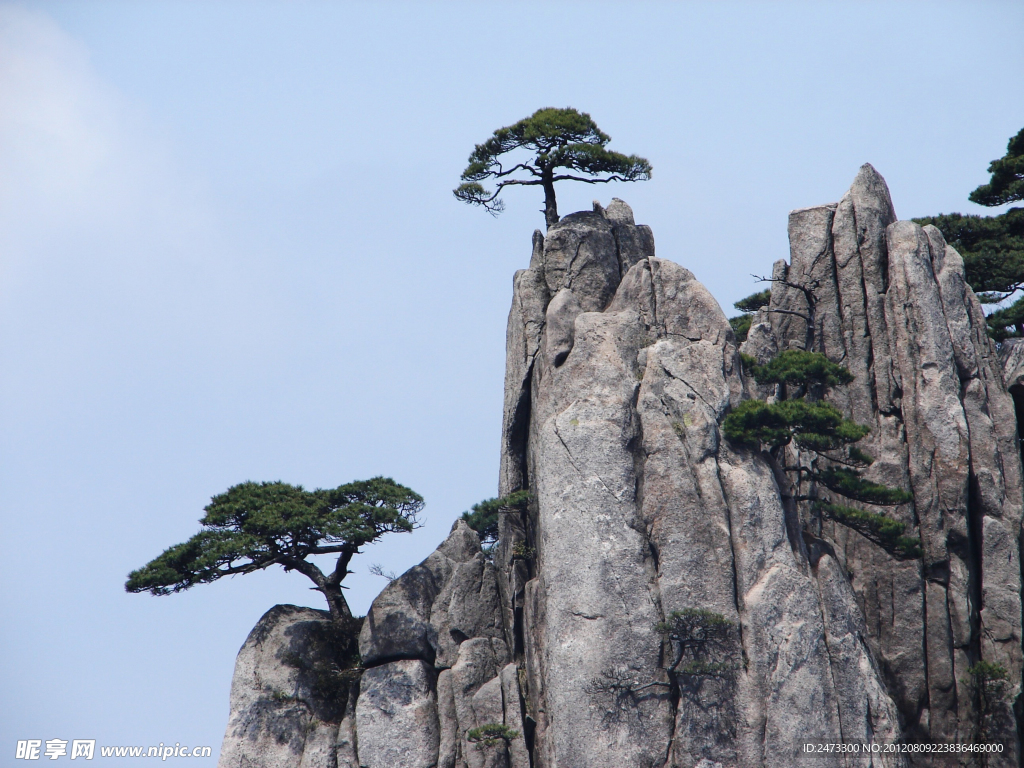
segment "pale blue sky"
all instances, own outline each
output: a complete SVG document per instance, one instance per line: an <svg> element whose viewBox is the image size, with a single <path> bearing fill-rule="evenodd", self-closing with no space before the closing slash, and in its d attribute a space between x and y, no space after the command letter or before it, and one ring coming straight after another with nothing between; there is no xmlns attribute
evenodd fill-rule
<svg viewBox="0 0 1024 768"><path fill-rule="evenodd" d="M387 473L427 497L427 526L408 537L393 536L356 561L348 599L362 613L385 582L365 572L373 561L400 572L429 554L461 511L496 492L506 319L513 271L528 264L532 229L543 225L537 189L511 190L500 219L460 204L450 194L475 142L540 107L571 105L590 112L618 150L646 155L655 169L650 183L560 188L562 214L620 195L655 232L658 254L690 268L725 306L757 289L748 275L787 255L786 214L792 208L838 200L864 161L887 178L900 218L955 210L989 213L965 200L1024 122L1024 5L1018 2L602 3L236 3L232 2L0 2L0 514L3 520L0 754L12 755L17 738L96 738L100 744L221 744L235 653L260 614L279 601L321 606L300 575L275 572L228 580L164 599L123 593L125 573L192 534L209 497L242 480L281 480L316 487Z"/></svg>

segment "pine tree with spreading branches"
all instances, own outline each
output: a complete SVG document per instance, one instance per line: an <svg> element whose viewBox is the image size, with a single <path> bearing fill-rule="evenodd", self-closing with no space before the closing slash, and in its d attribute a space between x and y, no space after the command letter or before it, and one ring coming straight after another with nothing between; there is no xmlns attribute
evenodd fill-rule
<svg viewBox="0 0 1024 768"><path fill-rule="evenodd" d="M423 506L422 496L386 477L348 483L333 489L308 490L281 482L243 482L212 498L201 520L202 530L183 543L171 547L143 567L129 573L125 591L167 595L232 575L249 573L276 565L305 574L326 600L333 622L348 628L355 620L341 590L352 558L364 546L391 532L409 532L418 526L417 516ZM308 558L319 555L338 555L333 570L326 574Z"/></svg>
<svg viewBox="0 0 1024 768"><path fill-rule="evenodd" d="M495 215L504 210L504 201L498 198L505 187L515 185L542 186L545 197L543 212L548 228L559 221L554 183L566 180L594 183L648 180L653 169L647 159L634 155L626 155L606 149L610 137L600 130L589 114L572 109L544 108L510 126L500 128L485 142L476 146L461 177L462 182L453 192L456 198L469 204L479 205ZM496 180L495 190L488 190L480 183L490 179ZM508 153L517 153L506 160Z"/></svg>

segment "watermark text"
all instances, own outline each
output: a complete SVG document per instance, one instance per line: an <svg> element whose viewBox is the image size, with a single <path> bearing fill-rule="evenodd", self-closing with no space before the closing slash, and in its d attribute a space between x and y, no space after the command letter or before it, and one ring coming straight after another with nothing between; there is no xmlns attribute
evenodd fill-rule
<svg viewBox="0 0 1024 768"><path fill-rule="evenodd" d="M16 741L15 758L20 760L59 759L65 756L72 760L79 759L92 760L97 752L103 757L127 757L136 758L145 757L158 758L165 761L170 758L212 757L212 747L206 746L188 747L177 742L173 745L161 743L155 746L96 746L96 740L29 739Z"/></svg>

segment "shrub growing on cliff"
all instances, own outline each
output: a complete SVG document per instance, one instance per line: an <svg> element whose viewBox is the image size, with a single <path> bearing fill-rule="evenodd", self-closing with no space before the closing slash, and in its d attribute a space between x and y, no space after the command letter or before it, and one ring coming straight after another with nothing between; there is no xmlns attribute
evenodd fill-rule
<svg viewBox="0 0 1024 768"><path fill-rule="evenodd" d="M967 281L984 303L1000 303L1024 288L1024 208L1011 208L1003 214L989 217L955 213L915 219L918 224L932 224L940 230L945 238L964 258ZM1024 200L1024 129L1009 140L1006 154L989 165L990 181L976 188L969 196L970 201L987 206L997 206ZM989 333L997 340L1024 336L1024 298L1020 298L1013 305L997 310L988 316Z"/></svg>
<svg viewBox="0 0 1024 768"><path fill-rule="evenodd" d="M1010 694L1010 683L1008 671L1003 665L982 660L967 669L967 677L960 682L974 693L978 716L976 742L982 744L989 742L996 729L996 719L1001 708L1008 702ZM983 755L986 759L987 765L987 755Z"/></svg>
<svg viewBox="0 0 1024 768"><path fill-rule="evenodd" d="M610 137L601 131L589 115L573 109L544 108L510 126L500 128L485 142L476 146L462 175L462 182L453 192L456 198L470 204L480 205L493 214L499 213L505 205L498 199L504 187L514 185L541 185L545 194L544 214L548 228L559 221L553 183L564 180L573 180L588 183L647 180L651 175L651 165L646 159L633 155L625 155L605 149ZM534 153L532 157L504 159L504 155L522 149ZM494 192L487 190L480 182L495 178L497 182ZM558 169L565 169L573 173L557 173Z"/></svg>
<svg viewBox="0 0 1024 768"><path fill-rule="evenodd" d="M463 513L462 518L468 525L480 535L482 545L486 552L497 542L499 527L499 514L522 510L530 499L529 491L521 490L504 497L488 499L473 505L469 511Z"/></svg>
<svg viewBox="0 0 1024 768"><path fill-rule="evenodd" d="M672 646L674 658L668 670L677 675L697 677L718 677L736 670L735 654L737 647L734 624L722 615L706 609L688 608L671 612L664 622L657 623L656 630L666 636Z"/></svg>
<svg viewBox="0 0 1024 768"><path fill-rule="evenodd" d="M770 303L771 293L770 288L750 295L734 303L734 307L744 313L728 319L733 329L739 342L745 341L753 320L754 313Z"/></svg>
<svg viewBox="0 0 1024 768"><path fill-rule="evenodd" d="M787 474L795 476L795 490L782 482L784 502L812 501L815 514L856 530L898 559L917 558L921 553L919 540L904 536L905 525L884 515L834 503L828 491L853 501L880 506L895 506L912 500L910 493L867 480L861 473L874 459L854 445L869 433L869 429L846 418L837 407L821 399L829 388L849 383L854 379L849 371L821 354L799 350L786 350L763 366L746 356L743 363L760 385L778 385L778 397L771 403L755 400L744 401L726 417L722 425L723 434L731 443L762 449L775 471L777 479ZM796 456L787 456L786 450L792 444L800 453Z"/></svg>
<svg viewBox="0 0 1024 768"><path fill-rule="evenodd" d="M496 723L490 723L479 727L471 729L467 732L467 741L485 747L491 747L503 742L507 746L520 735L518 731L512 729L505 725Z"/></svg>
<svg viewBox="0 0 1024 768"><path fill-rule="evenodd" d="M388 478L381 477L345 484L333 489L308 490L281 482L244 482L211 499L200 522L204 529L185 542L171 547L146 565L130 573L125 585L126 591L166 595L230 575L249 573L276 565L305 574L325 597L333 620L346 625L354 621L342 591L342 582L349 572L348 564L363 546L390 532L409 532L418 526L417 515L423 507L423 497ZM339 555L329 575L307 559L313 555Z"/></svg>

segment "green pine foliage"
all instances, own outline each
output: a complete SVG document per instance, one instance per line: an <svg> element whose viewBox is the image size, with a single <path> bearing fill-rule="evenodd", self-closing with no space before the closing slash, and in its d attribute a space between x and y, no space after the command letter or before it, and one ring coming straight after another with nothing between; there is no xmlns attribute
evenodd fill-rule
<svg viewBox="0 0 1024 768"><path fill-rule="evenodd" d="M686 608L682 610L670 612L665 621L656 624L655 628L658 632L668 634L671 639L683 642L692 642L696 645L701 645L709 642L714 638L724 637L727 632L734 624L723 615L703 608Z"/></svg>
<svg viewBox="0 0 1024 768"><path fill-rule="evenodd" d="M770 304L771 296L771 289L767 288L759 292L750 295L734 303L734 307L742 312L753 313Z"/></svg>
<svg viewBox="0 0 1024 768"><path fill-rule="evenodd" d="M1024 285L1024 208L1013 208L996 217L954 213L914 219L923 226L931 223L940 230L947 242L953 246L964 259L967 281L985 303L999 303Z"/></svg>
<svg viewBox="0 0 1024 768"><path fill-rule="evenodd" d="M965 265L966 279L983 303L1000 303L1024 288L1024 208L1012 208L1002 214L988 217L969 214L952 213L914 219L919 225L936 225L946 240L962 255ZM970 201L987 206L997 206L1024 200L1024 129L1008 141L1007 154L989 164L990 182L977 187L969 196ZM988 316L989 333L996 341L1024 336L1024 297Z"/></svg>
<svg viewBox="0 0 1024 768"><path fill-rule="evenodd" d="M1007 669L1002 664L981 660L966 670L968 676L960 682L974 692L978 715L976 743L985 743L992 740L993 733L998 727L997 717L1000 709L1011 702L1011 683Z"/></svg>
<svg viewBox="0 0 1024 768"><path fill-rule="evenodd" d="M519 737L520 733L503 724L490 723L468 730L466 737L468 742L487 747L495 746L502 742L507 746L513 740Z"/></svg>
<svg viewBox="0 0 1024 768"><path fill-rule="evenodd" d="M852 528L900 559L921 556L920 541L904 536L906 525L883 515L833 503L829 499L818 496L822 490L831 491L853 501L880 506L895 506L912 501L911 493L867 480L862 472L874 459L855 444L869 434L869 428L846 418L836 406L819 399L809 399L812 394L822 396L828 388L849 383L854 379L847 369L828 360L824 354L789 349L762 366L746 355L743 360L744 368L758 383L778 385L779 399L771 403L753 399L742 402L722 421L722 433L730 443L767 451L768 458L784 471L795 474L798 487L805 479L819 488L809 496L796 496L800 500L813 500L812 508L820 515ZM810 454L808 459L786 467L784 449L791 444ZM787 392L800 394L786 399Z"/></svg>
<svg viewBox="0 0 1024 768"><path fill-rule="evenodd" d="M967 669L968 678L965 682L980 690L987 690L992 698L1002 697L1009 682L1009 673L1002 664L981 660Z"/></svg>
<svg viewBox="0 0 1024 768"><path fill-rule="evenodd" d="M734 307L744 314L730 318L729 321L739 342L745 341L752 323L754 313L763 307L770 305L771 293L770 288L750 295L734 303Z"/></svg>
<svg viewBox="0 0 1024 768"><path fill-rule="evenodd" d="M1008 141L1006 154L990 164L988 170L991 175L989 183L981 185L970 194L969 198L972 202L990 207L1003 205L1011 202L1024 200L1024 128Z"/></svg>
<svg viewBox="0 0 1024 768"><path fill-rule="evenodd" d="M636 155L626 155L606 149L610 137L600 130L589 114L570 108L544 108L510 126L500 128L485 142L476 146L462 175L462 183L452 192L456 198L467 203L481 206L496 216L505 207L499 196L505 187L513 185L542 186L545 192L545 218L549 227L558 221L553 182L571 180L593 183L648 180L653 169L647 160ZM491 179L496 180L494 191L486 189L481 183ZM526 150L526 156L503 157L519 150Z"/></svg>
<svg viewBox="0 0 1024 768"><path fill-rule="evenodd" d="M129 573L125 591L165 595L186 590L198 584L209 583L228 575L249 573L275 565L300 572L310 578L327 599L334 618L352 618L340 590L350 559L365 545L390 532L411 532L417 525L417 515L424 503L421 496L388 478L380 477L345 484L336 488L310 490L281 482L243 482L212 498L201 520L202 530L187 541L171 547L143 567ZM307 557L324 554L338 554L338 564L333 573L325 576Z"/></svg>
<svg viewBox="0 0 1024 768"><path fill-rule="evenodd" d="M838 450L863 438L869 432L868 428L846 419L835 405L822 401L811 402L800 398L768 404L759 400L746 400L728 415L722 425L724 436L732 443L755 447L766 445L771 449L780 448L794 441L802 447L820 452Z"/></svg>
<svg viewBox="0 0 1024 768"><path fill-rule="evenodd" d="M799 350L786 350L765 364L754 368L752 372L755 379L759 384L781 383L801 387L819 385L827 388L852 383L853 375L844 367L832 362L825 355Z"/></svg>
<svg viewBox="0 0 1024 768"><path fill-rule="evenodd" d="M1011 337L1016 338L1024 336L1024 296L1012 304L989 314L986 319L989 333L993 339L999 342Z"/></svg>
<svg viewBox="0 0 1024 768"><path fill-rule="evenodd" d="M705 609L691 607L669 613L664 621L655 625L655 630L666 636L674 652L674 659L668 669L678 675L718 677L736 669L735 658L737 647L734 623L721 614Z"/></svg>
<svg viewBox="0 0 1024 768"><path fill-rule="evenodd" d="M905 524L883 515L843 505L823 502L817 502L814 509L826 518L851 528L884 549L896 558L902 560L920 558L922 553L919 539L904 536Z"/></svg>
<svg viewBox="0 0 1024 768"><path fill-rule="evenodd" d="M815 473L816 480L831 490L846 497L870 504L881 506L894 506L910 502L914 498L908 492L869 481L863 478L857 470L847 467L836 467L832 466Z"/></svg>
<svg viewBox="0 0 1024 768"><path fill-rule="evenodd" d="M746 341L753 319L753 314L742 314L728 319L728 321L734 332L739 343Z"/></svg>
<svg viewBox="0 0 1024 768"><path fill-rule="evenodd" d="M522 511L530 500L530 492L523 490L519 490L504 497L488 499L473 505L469 511L463 513L462 518L468 525L480 535L483 546L488 549L497 542L499 527L499 516L502 512L515 511Z"/></svg>

